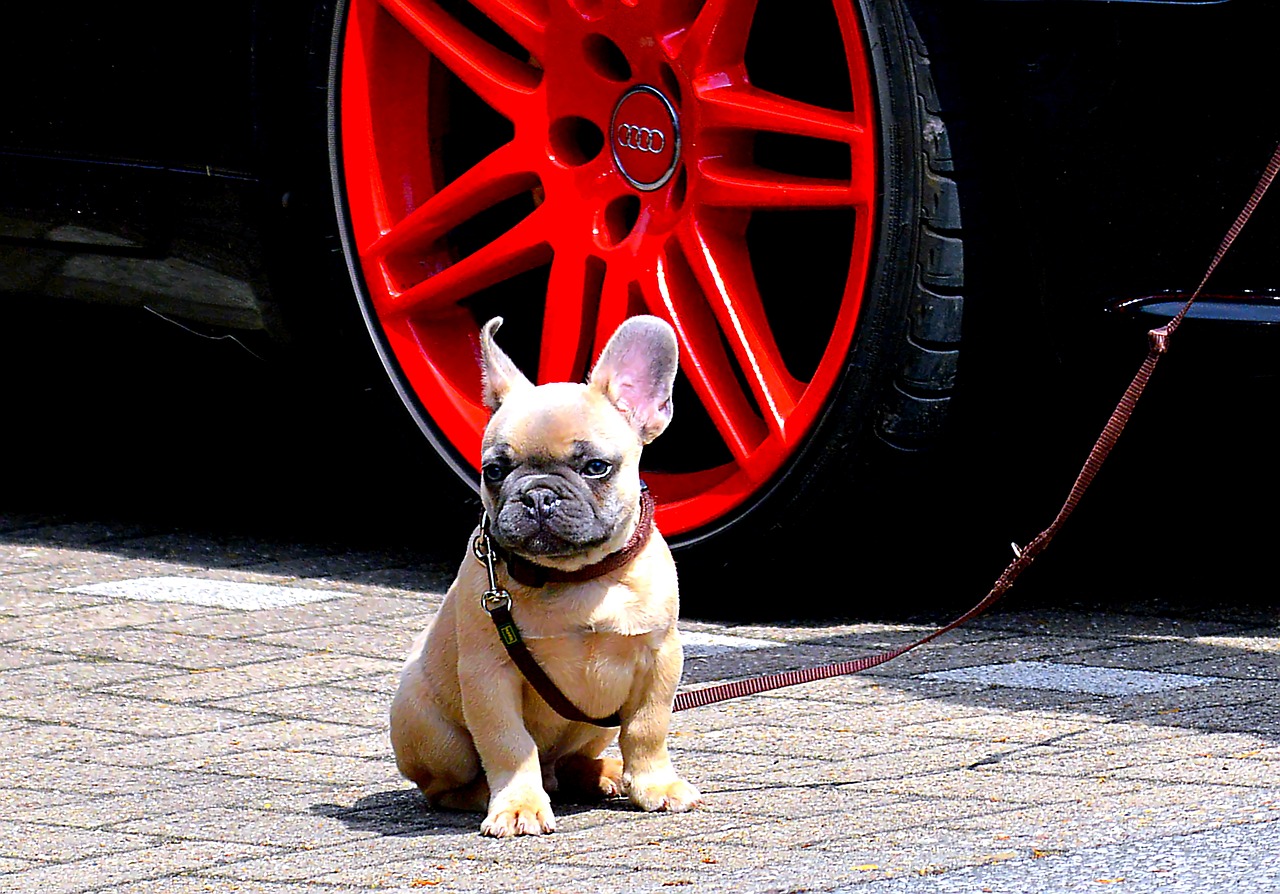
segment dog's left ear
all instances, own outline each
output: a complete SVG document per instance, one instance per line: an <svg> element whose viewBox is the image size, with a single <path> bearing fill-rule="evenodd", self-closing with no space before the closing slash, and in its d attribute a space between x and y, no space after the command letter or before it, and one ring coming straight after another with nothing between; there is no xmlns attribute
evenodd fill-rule
<svg viewBox="0 0 1280 894"><path fill-rule="evenodd" d="M494 317L485 324L481 332L483 399L486 406L496 411L508 394L514 390L534 387L524 375L515 364L497 345L493 337L504 320L500 317Z"/></svg>
<svg viewBox="0 0 1280 894"><path fill-rule="evenodd" d="M644 445L648 444L665 430L672 417L672 391L678 363L678 347L674 332L669 324L655 316L636 316L624 321L609 340L591 373L589 384L602 392L628 420Z"/></svg>

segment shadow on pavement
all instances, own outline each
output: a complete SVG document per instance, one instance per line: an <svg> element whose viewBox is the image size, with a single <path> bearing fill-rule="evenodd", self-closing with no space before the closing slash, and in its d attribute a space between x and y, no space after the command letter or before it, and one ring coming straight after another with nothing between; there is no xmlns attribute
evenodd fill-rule
<svg viewBox="0 0 1280 894"><path fill-rule="evenodd" d="M371 832L387 837L415 837L438 834L477 833L484 815L477 812L458 812L429 807L416 789L406 782L406 788L382 791L363 797L350 807L326 803L312 805L312 812L319 816L340 821L352 831ZM560 817L571 816L590 811L636 811L624 799L613 799L590 805L560 802L553 797L556 815Z"/></svg>

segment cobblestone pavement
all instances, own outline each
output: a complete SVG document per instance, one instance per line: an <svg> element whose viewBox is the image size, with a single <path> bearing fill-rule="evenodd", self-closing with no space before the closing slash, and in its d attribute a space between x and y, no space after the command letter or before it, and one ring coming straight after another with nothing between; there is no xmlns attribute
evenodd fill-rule
<svg viewBox="0 0 1280 894"><path fill-rule="evenodd" d="M1215 841L1230 840L1232 867L1274 848L1280 822L1280 638L1271 609L1176 614L1139 605L1110 611L1017 603L876 671L676 715L671 740L678 767L705 793L705 805L684 815L641 814L622 803L559 807L559 831L551 837L496 841L478 835L479 816L430 811L395 769L387 739L386 710L403 652L438 604L452 569L406 553L357 553L304 545L275 547L229 537L193 540L155 526L76 523L11 513L0 520L0 890L31 892L169 892L540 891L1057 890L1158 889L1215 862ZM923 628L907 622L736 626L686 620L688 685L852 657L915 637ZM1274 866L1248 883L1232 868L1241 890L1273 890ZM1207 836L1204 859L1182 858L1198 835Z"/></svg>

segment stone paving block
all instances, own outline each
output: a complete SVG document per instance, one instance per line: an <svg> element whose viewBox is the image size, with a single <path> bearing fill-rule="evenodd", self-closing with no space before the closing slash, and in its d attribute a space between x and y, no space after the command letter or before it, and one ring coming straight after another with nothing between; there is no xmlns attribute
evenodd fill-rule
<svg viewBox="0 0 1280 894"><path fill-rule="evenodd" d="M73 606L90 607L101 604L105 601L94 597L65 597L42 588L30 593L23 593L13 598L5 597L0 615L0 643L21 641L25 636L31 619L62 612ZM14 584L6 577L0 577L0 581L7 587Z"/></svg>
<svg viewBox="0 0 1280 894"><path fill-rule="evenodd" d="M207 775L179 787L126 793L103 797L64 797L48 804L34 802L24 809L15 809L10 817L47 825L62 825L88 829L104 829L114 825L189 809L193 803L212 808L227 806L306 813L317 800L323 800L328 796L323 788L274 780L248 779L228 779Z"/></svg>
<svg viewBox="0 0 1280 894"><path fill-rule="evenodd" d="M319 754L293 749L288 751L263 749L216 755L169 765L172 770L240 776L307 783L332 784L339 781L346 784L392 782L399 779L389 753L385 760L373 760L329 754Z"/></svg>
<svg viewBox="0 0 1280 894"><path fill-rule="evenodd" d="M919 800L912 796L899 796L880 791L869 791L855 784L826 784L808 785L798 783L789 786L781 784L757 787L707 786L702 789L704 799L697 809L707 813L724 817L726 827L734 820L743 817L768 819L801 820L838 809L854 811L876 810L883 806Z"/></svg>
<svg viewBox="0 0 1280 894"><path fill-rule="evenodd" d="M227 861L215 867L204 868L200 875L245 881L286 882L312 881L342 873L352 874L369 869L375 869L389 862L404 859L412 849L412 844L401 838L364 837L353 840L348 839L342 843L299 850L280 851L233 862Z"/></svg>
<svg viewBox="0 0 1280 894"><path fill-rule="evenodd" d="M166 842L141 850L92 856L70 862L45 864L22 872L20 882L22 890L47 894L74 894L135 881L160 878L237 861L262 854L269 849L253 845L212 842Z"/></svg>
<svg viewBox="0 0 1280 894"><path fill-rule="evenodd" d="M701 834L696 840L708 843L724 843L770 851L798 846L810 846L849 839L900 834L913 830L932 831L960 819L968 819L1016 809L1018 805L1001 805L982 800L892 796L851 785L801 790L802 797L793 799L796 812L791 816L755 816L750 803L740 804L739 812L727 818L723 828ZM761 792L759 800L767 805L772 792Z"/></svg>
<svg viewBox="0 0 1280 894"><path fill-rule="evenodd" d="M216 640L201 636L189 636L146 629L135 629L126 636L103 636L99 631L85 630L24 640L25 646L54 653L101 659L154 664L191 670L200 670L281 659L298 655L298 650L239 640L235 641Z"/></svg>
<svg viewBox="0 0 1280 894"><path fill-rule="evenodd" d="M78 859L87 851L101 853L121 852L155 846L160 840L151 835L95 831L87 832L81 830L47 826L34 826L24 823L0 822L0 856L38 862L63 862Z"/></svg>
<svg viewBox="0 0 1280 894"><path fill-rule="evenodd" d="M701 789L710 787L715 783L740 783L747 781L752 785L759 786L777 783L792 784L797 777L815 778L824 777L840 764L816 758L765 756L757 760L749 759L746 755L719 751L688 749L681 746L670 749L675 768L693 784Z"/></svg>
<svg viewBox="0 0 1280 894"><path fill-rule="evenodd" d="M337 625L299 630L287 630L255 636L255 641L307 650L327 649L348 654L363 655L395 662L397 672L407 656L414 637L425 627L430 618L411 615L402 626L368 623Z"/></svg>
<svg viewBox="0 0 1280 894"><path fill-rule="evenodd" d="M852 884L884 878L907 877L921 882L924 890L928 890L925 878L957 868L997 863L1017 858L1020 854L1002 842L989 842L968 833L941 828L923 832L919 830L864 837L848 837L810 846L803 853L817 865L826 867L834 883Z"/></svg>
<svg viewBox="0 0 1280 894"><path fill-rule="evenodd" d="M361 694L372 703L382 703L389 707L399 682L400 670L398 666L395 671L384 672L368 676L354 677L334 681L329 685L338 689L355 691Z"/></svg>
<svg viewBox="0 0 1280 894"><path fill-rule="evenodd" d="M9 645L0 650L0 671L21 670L31 668L37 668L43 665L57 663L61 660L59 656L18 645Z"/></svg>
<svg viewBox="0 0 1280 894"><path fill-rule="evenodd" d="M258 716L232 710L164 704L103 694L67 691L0 702L0 716L47 724L66 724L118 732L151 735L172 735L224 729L262 721Z"/></svg>
<svg viewBox="0 0 1280 894"><path fill-rule="evenodd" d="M957 683L919 678L907 678L896 680L882 678L886 685L897 685L922 695L929 695L942 701L960 704L977 709L1014 712L1035 711L1099 716L1112 719L1117 711L1114 699L1104 699L1095 695L1054 690L1023 689L997 686L986 686L976 683Z"/></svg>
<svg viewBox="0 0 1280 894"><path fill-rule="evenodd" d="M896 735L850 729L830 729L819 726L798 732L795 726L763 724L746 724L733 728L692 732L687 737L681 737L680 747L692 749L721 749L743 754L764 755L788 755L798 757L837 757L843 759L860 756L882 755L907 749L911 746Z"/></svg>
<svg viewBox="0 0 1280 894"><path fill-rule="evenodd" d="M73 749L58 754L62 759L92 761L110 765L145 767L206 759L210 756L274 747L285 750L304 749L312 742L342 742L347 738L364 734L364 728L306 720L285 719L246 724L229 729L170 736L151 736L124 744L87 750Z"/></svg>
<svg viewBox="0 0 1280 894"><path fill-rule="evenodd" d="M216 610L203 606L115 599L98 604L76 607L26 618L27 639L78 631L93 631L99 634L106 631L177 621L195 621ZM60 597L71 595L59 592Z"/></svg>
<svg viewBox="0 0 1280 894"><path fill-rule="evenodd" d="M336 755L375 760L389 760L393 754L388 731L374 732L340 738L331 737L322 739L317 738L295 746L297 750L319 754Z"/></svg>
<svg viewBox="0 0 1280 894"><path fill-rule="evenodd" d="M1001 767L1006 770L1082 776L1102 776L1125 771L1141 772L1144 767L1156 768L1169 763L1177 763L1199 758L1215 757L1225 761L1255 754L1267 745L1266 740L1244 735L1220 734L1193 734L1145 741L1141 743L1098 748L1083 746L1072 739L1058 741L1061 748L1012 750L999 756Z"/></svg>
<svg viewBox="0 0 1280 894"><path fill-rule="evenodd" d="M1035 744L1049 741L1056 742L1092 729L1095 718L1077 718L1032 711L999 712L992 710L970 709L970 712L958 712L961 716L945 717L916 724L902 730L904 735L948 739L958 739L974 742Z"/></svg>
<svg viewBox="0 0 1280 894"><path fill-rule="evenodd" d="M307 883L295 884L280 884L269 882L244 882L193 876L173 876L96 890L93 894L318 894L318 888Z"/></svg>
<svg viewBox="0 0 1280 894"><path fill-rule="evenodd" d="M25 539L18 543L7 542L0 545L0 561L8 573L38 569L61 569L78 566L112 564L116 559L109 553L92 549L63 546L51 546L35 539Z"/></svg>
<svg viewBox="0 0 1280 894"><path fill-rule="evenodd" d="M101 691L121 695L175 702L209 702L251 693L338 681L345 678L386 671L398 664L362 656L353 656L330 652L322 652L272 661L243 664L222 668L211 668L200 673L154 678L146 681L101 687Z"/></svg>
<svg viewBox="0 0 1280 894"><path fill-rule="evenodd" d="M0 857L0 873L16 873L39 865L36 861L26 860L4 857Z"/></svg>
<svg viewBox="0 0 1280 894"><path fill-rule="evenodd" d="M1241 651L1215 655L1195 660L1188 661L1179 665L1179 670L1183 672L1209 675L1244 680L1254 680L1275 683L1280 672L1277 668L1277 658L1271 654L1261 654Z"/></svg>
<svg viewBox="0 0 1280 894"><path fill-rule="evenodd" d="M47 808L56 808L83 801L84 795L71 792L37 789L11 785L0 787L0 819L26 820L30 818L35 821L37 813Z"/></svg>
<svg viewBox="0 0 1280 894"><path fill-rule="evenodd" d="M198 775L168 769L116 767L86 765L80 762L63 760L56 757L44 758L23 757L0 762L0 788L22 788L45 789L90 795L135 792L173 788L199 780Z"/></svg>
<svg viewBox="0 0 1280 894"><path fill-rule="evenodd" d="M98 690L116 683L153 678L173 673L172 669L150 664L109 660L93 661L69 659L65 656L50 656L46 654L47 661L38 665L0 672L0 700L31 697L44 693L69 689L85 689Z"/></svg>
<svg viewBox="0 0 1280 894"><path fill-rule="evenodd" d="M1275 767L1271 762L1229 757L1194 757L1163 763L1152 763L1120 768L1110 771L1113 778L1147 781L1176 782L1193 784L1210 778L1223 785L1253 787L1270 791L1276 788L1278 781Z"/></svg>
<svg viewBox="0 0 1280 894"><path fill-rule="evenodd" d="M378 728L384 728L388 723L389 700L370 700L365 692L329 686L305 686L284 690L266 691L209 702L210 706L234 711L285 718L294 718Z"/></svg>
<svg viewBox="0 0 1280 894"><path fill-rule="evenodd" d="M183 839L239 842L285 848L306 849L334 844L376 834L372 831L362 832L342 827L321 816L246 808L202 806L198 809L144 817L113 825L111 831Z"/></svg>
<svg viewBox="0 0 1280 894"><path fill-rule="evenodd" d="M32 724L26 726L20 736L5 744L4 751L6 758L52 756L65 760L70 752L91 753L123 743L134 743L138 737L134 735L79 727L45 724Z"/></svg>
<svg viewBox="0 0 1280 894"><path fill-rule="evenodd" d="M1227 822L1221 814L1201 809L1192 801L1193 791L1170 791L1169 787L1153 786L1148 790L1120 799L1055 805L1051 808L1039 805L982 818L955 821L954 828L962 832L971 830L986 833L993 847L1010 848L1031 855L1058 854L1126 841L1148 840L1220 827ZM1249 815L1244 809L1227 807L1242 818ZM1212 803L1227 806L1218 792ZM1255 805L1248 804L1248 811L1255 811Z"/></svg>
<svg viewBox="0 0 1280 894"><path fill-rule="evenodd" d="M1111 797L1141 789L1141 781L1109 777L1088 777L1046 776L1038 780L1023 774L1002 772L997 764L992 767L978 767L971 770L959 765L947 771L882 780L872 780L862 783L869 789L899 794L966 799L987 800L994 804L1025 804L1038 799L1051 804L1079 802Z"/></svg>
<svg viewBox="0 0 1280 894"><path fill-rule="evenodd" d="M81 604L112 601L107 597L67 592L71 588L110 581L125 580L167 574L197 574L199 569L191 566L167 564L161 565L145 560L124 559L107 554L103 554L80 565L68 565L30 570L2 578L7 583L30 591L52 594L63 608L77 603L72 600L79 600Z"/></svg>
<svg viewBox="0 0 1280 894"><path fill-rule="evenodd" d="M588 880L599 871L594 867L567 866L557 863L541 866L533 873L527 865L510 866L488 861L447 861L425 856L340 869L316 876L312 881L318 885L334 885L357 890L379 890L476 892L482 894L493 892L530 890L531 876L537 874L537 890L557 890L578 892L592 890Z"/></svg>

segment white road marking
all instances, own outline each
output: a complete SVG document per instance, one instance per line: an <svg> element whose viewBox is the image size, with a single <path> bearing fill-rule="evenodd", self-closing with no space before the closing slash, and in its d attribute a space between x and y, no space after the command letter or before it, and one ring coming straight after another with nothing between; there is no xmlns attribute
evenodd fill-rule
<svg viewBox="0 0 1280 894"><path fill-rule="evenodd" d="M1082 693L1106 696L1124 696L1204 686L1220 682L1220 678L1204 676L1045 662L1028 661L953 669L920 675L919 679L938 680L996 686Z"/></svg>
<svg viewBox="0 0 1280 894"><path fill-rule="evenodd" d="M786 644L773 641L686 630L680 630L680 637L686 658L702 658L737 651L745 651L781 647Z"/></svg>
<svg viewBox="0 0 1280 894"><path fill-rule="evenodd" d="M157 602L167 602L250 611L292 606L329 600L348 595L344 593L272 585L175 577L155 577L108 582L65 588L60 592Z"/></svg>

